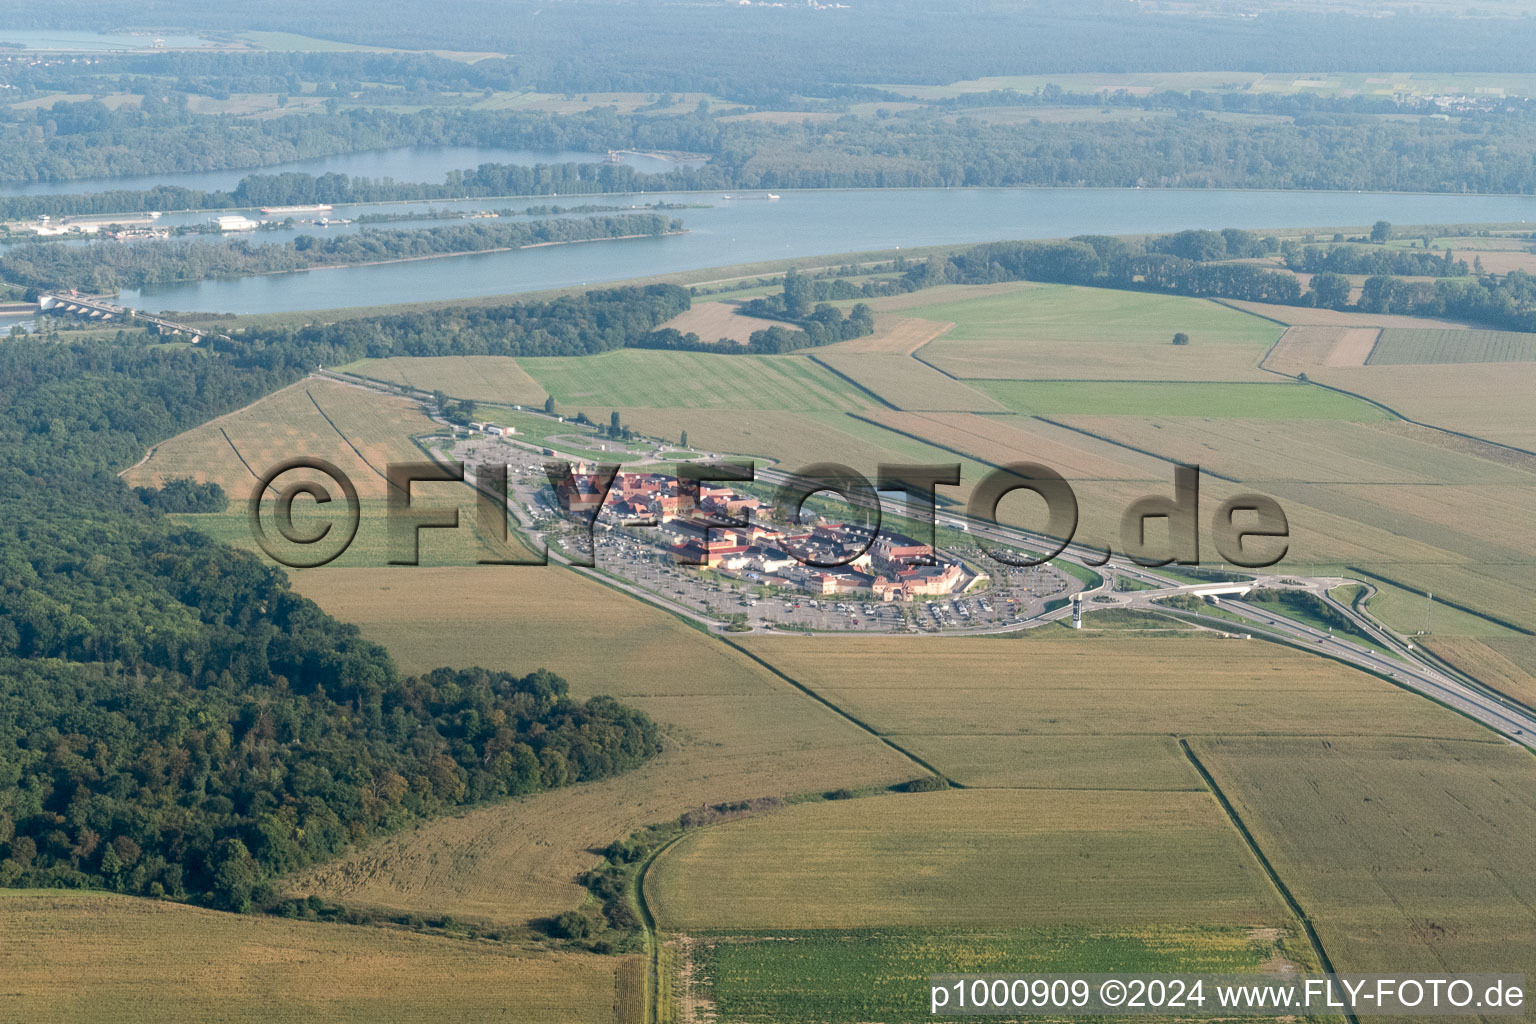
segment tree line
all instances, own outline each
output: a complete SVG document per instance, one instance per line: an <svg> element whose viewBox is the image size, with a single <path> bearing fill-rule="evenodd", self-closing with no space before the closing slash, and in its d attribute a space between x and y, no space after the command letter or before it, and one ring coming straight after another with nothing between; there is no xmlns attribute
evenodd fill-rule
<svg viewBox="0 0 1536 1024"><path fill-rule="evenodd" d="M321 266L342 265L475 252L536 245L639 236L655 236L682 230L682 221L657 214L623 215L550 219L521 222L487 222L414 229L364 229L353 233L320 237L301 235L286 243L253 243L245 240L187 241L92 242L82 245L31 243L8 247L0 258L0 276L11 282L39 289L74 288L98 292L165 282L310 269Z"/></svg>
<svg viewBox="0 0 1536 1024"><path fill-rule="evenodd" d="M90 174L152 173L182 167L236 167L396 145L497 144L536 149L680 151L709 155L708 164L653 173L603 162L530 165L491 164L451 173L441 182L397 182L339 175L253 174L229 191L171 187L58 196L14 196L0 200L0 218L321 203L373 202L495 196L740 189L1023 186L1233 188L1536 193L1536 113L1469 115L1451 121L1379 118L1251 123L1195 115L1125 121L1041 123L1021 132L1016 125L929 113L784 123L724 118L704 109L677 115L620 116L611 107L557 119L549 115L450 110L408 114L351 109L261 120L189 115L169 123L135 123L132 113L105 111L83 121L72 134L46 129L49 113L66 119L68 103L49 111L23 111L24 123L0 127L10 158L0 170L0 181L60 180Z"/></svg>

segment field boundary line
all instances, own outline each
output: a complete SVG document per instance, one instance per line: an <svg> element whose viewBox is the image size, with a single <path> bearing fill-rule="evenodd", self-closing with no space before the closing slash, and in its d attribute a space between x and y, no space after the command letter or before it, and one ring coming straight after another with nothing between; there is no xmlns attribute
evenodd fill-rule
<svg viewBox="0 0 1536 1024"><path fill-rule="evenodd" d="M1308 377L1303 381L1299 375L1289 374L1263 365L1268 358L1266 353L1265 360L1260 361L1259 369L1296 382L1313 386L1362 401L1401 421L1420 427L1529 457L1536 457L1536 451L1497 441L1478 435L1419 420L1407 415L1379 400L1366 395ZM1380 329L1378 333L1378 346L1380 339Z"/></svg>
<svg viewBox="0 0 1536 1024"><path fill-rule="evenodd" d="M346 444L350 447L363 463L388 483L389 479L387 475L378 470L334 422L320 405L310 390L306 387L305 392L318 412Z"/></svg>
<svg viewBox="0 0 1536 1024"><path fill-rule="evenodd" d="M1034 419L1144 456L1154 458L1174 466L1188 466L1192 465L1155 452L1107 437L1086 429L1073 426L1046 416L1034 415ZM1238 484L1244 483L1233 477L1205 467L1199 467L1200 472L1222 481Z"/></svg>
<svg viewBox="0 0 1536 1024"><path fill-rule="evenodd" d="M1442 597L1438 599L1444 604L1457 610L1525 636L1536 636L1536 631L1515 624ZM1348 565L1344 566L1350 573L1357 573L1367 578L1379 581L1421 597L1429 597L1427 592L1411 585L1359 566Z"/></svg>
<svg viewBox="0 0 1536 1024"><path fill-rule="evenodd" d="M1284 902L1302 926L1322 969L1329 974L1337 973L1309 916L1283 880L1212 775L1194 752L1187 740L1180 736L1178 741L1181 750L1190 764L1204 782L1208 791L1223 809L1231 824L1243 839L1250 852L1259 863ZM1345 1009L1343 1013L1349 1024L1360 1024L1353 1011Z"/></svg>
<svg viewBox="0 0 1536 1024"><path fill-rule="evenodd" d="M1251 316L1274 323L1283 327L1290 328L1298 325L1288 323L1266 314L1249 310L1233 305L1227 300L1221 297L1206 296L1207 301L1246 315Z"/></svg>
<svg viewBox="0 0 1536 1024"><path fill-rule="evenodd" d="M688 834L686 829L652 852L635 873L635 901L644 933L647 958L646 991L644 995L645 1017L643 1024L658 1024L662 1021L661 992L660 934L645 894L645 882L649 871L659 857Z"/></svg>
<svg viewBox="0 0 1536 1024"><path fill-rule="evenodd" d="M819 358L814 354L809 354L810 360L856 388L876 401L894 411L902 411L900 407L895 405L871 389Z"/></svg>
<svg viewBox="0 0 1536 1024"><path fill-rule="evenodd" d="M769 671L815 701L819 703L931 774L942 779L952 788L961 789L968 788L954 780L921 757L906 749L818 692L782 671L776 666L724 636L719 636L721 641Z"/></svg>
<svg viewBox="0 0 1536 1024"><path fill-rule="evenodd" d="M255 479L259 482L260 476L254 470L227 433L223 426L219 427L220 432L236 456L251 475ZM270 483L267 488L269 490L274 490Z"/></svg>
<svg viewBox="0 0 1536 1024"><path fill-rule="evenodd" d="M917 441L935 448L995 469L1005 468L1002 464L976 455L957 448L868 418L850 411L847 415L870 425L908 439ZM906 412L910 410L895 410ZM913 413L918 416L923 413ZM956 503L951 499L951 504Z"/></svg>

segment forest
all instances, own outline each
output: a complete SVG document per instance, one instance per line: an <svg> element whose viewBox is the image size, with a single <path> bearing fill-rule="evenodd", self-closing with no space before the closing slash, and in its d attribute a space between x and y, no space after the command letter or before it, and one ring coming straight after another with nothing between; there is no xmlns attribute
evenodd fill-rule
<svg viewBox="0 0 1536 1024"><path fill-rule="evenodd" d="M515 80L548 91L701 91L761 103L799 95L824 95L836 85L912 81L939 83L990 75L1107 71L1214 70L1528 70L1536 33L1530 19L1402 10L1387 18L1269 4L1200 4L1198 13L1146 14L1144 5L1054 0L1023 4L992 0L937 5L916 0L885 0L839 5L654 4L580 0L554 5L528 0L472 0L426 13L418 0L387 0L361 8L344 0L252 0L234 7L177 0L57 0L18 9L10 20L16 27L151 23L225 32L265 29L409 50L440 49L509 54ZM765 59L740 59L746 43Z"/></svg>
<svg viewBox="0 0 1536 1024"><path fill-rule="evenodd" d="M682 230L682 222L656 213L579 218L469 224L417 229L365 229L355 233L325 237L301 235L286 243L253 243L246 240L95 242L77 246L52 243L32 243L8 247L0 258L0 278L39 290L73 288L98 292L164 282L301 270L319 267L478 252L535 245L659 235Z"/></svg>
<svg viewBox="0 0 1536 1024"><path fill-rule="evenodd" d="M272 879L360 840L453 807L598 778L632 767L659 750L658 730L644 715L605 698L573 701L560 677L542 670L523 677L475 669L404 677L384 651L292 591L283 572L163 518L155 496L132 492L114 474L154 443L248 402L296 378L298 371L255 350L212 359L196 351L152 348L127 333L117 341L10 338L0 351L0 885L98 887L199 902L241 912L274 900ZM174 482L164 503L174 507L223 497Z"/></svg>
<svg viewBox="0 0 1536 1024"><path fill-rule="evenodd" d="M542 113L444 110L407 114L356 108L266 119L119 110L91 101L14 114L21 121L0 126L9 157L0 170L0 183L250 166L401 145L508 145L539 151L661 150L707 155L708 163L654 174L604 162L525 165L487 164L450 173L442 182L401 182L327 174L251 174L229 191L189 189L168 184L149 189L0 198L0 219L167 210L504 196L738 189L1029 186L1302 189L1536 193L1536 109L1469 114L1454 120L1336 115L1248 122L1188 110L1177 117L1001 124L965 113L940 116L919 109L886 117L766 122L700 109L679 115L619 116L612 107L559 117Z"/></svg>

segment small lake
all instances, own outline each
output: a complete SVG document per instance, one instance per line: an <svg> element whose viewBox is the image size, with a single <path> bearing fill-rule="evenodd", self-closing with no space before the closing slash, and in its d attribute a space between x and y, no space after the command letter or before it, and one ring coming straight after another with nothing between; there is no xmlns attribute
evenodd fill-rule
<svg viewBox="0 0 1536 1024"><path fill-rule="evenodd" d="M1015 239L1055 238L1088 233L1120 234L1231 227L1367 226L1381 218L1400 225L1536 221L1536 197L1279 191L1024 189L867 190L782 192L780 200L737 198L714 192L519 200L480 200L458 205L480 208L550 203L646 204L659 201L711 204L710 208L675 211L689 232L675 236L589 243L366 266L172 284L122 291L123 304L146 309L248 313L282 312L486 296L547 288L592 285L637 277L785 258L814 258L864 250ZM338 207L332 216L351 217L375 207Z"/></svg>

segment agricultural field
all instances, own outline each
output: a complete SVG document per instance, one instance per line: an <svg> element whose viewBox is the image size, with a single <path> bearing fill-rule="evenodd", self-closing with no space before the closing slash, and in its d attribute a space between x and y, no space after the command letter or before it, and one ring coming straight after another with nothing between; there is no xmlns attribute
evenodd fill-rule
<svg viewBox="0 0 1536 1024"><path fill-rule="evenodd" d="M234 500L248 497L260 474L282 461L298 456L312 456L331 462L350 477L362 498L386 497L385 473L390 462L423 461L426 457L411 437L441 431L412 401L322 379L309 379L287 387L245 408L213 420L155 446L147 458L121 475L132 486L161 486L168 479L182 477L218 482ZM308 478L310 474L297 472L283 476L284 482Z"/></svg>
<svg viewBox="0 0 1536 1024"><path fill-rule="evenodd" d="M956 455L937 446L884 429L857 416L834 412L802 412L745 409L741 411L639 408L621 408L622 421L651 436L676 437L687 430L691 447L705 451L755 457L775 462L785 469L796 469L828 460L846 464L873 478L880 462L953 463ZM976 481L987 469L971 461L963 469L964 480Z"/></svg>
<svg viewBox="0 0 1536 1024"><path fill-rule="evenodd" d="M1461 742L1383 737L1319 740L1273 737L1228 737L1192 740L1192 745L1258 844L1314 922L1335 966L1344 971L1386 972L1498 970L1531 973L1536 964L1536 876L1524 868L1536 829L1536 765L1529 753L1504 742Z"/></svg>
<svg viewBox="0 0 1536 1024"><path fill-rule="evenodd" d="M1262 870L1207 792L1149 792L998 789L902 794L804 804L693 831L659 857L646 878L647 899L654 896L658 925L664 931L895 928L1004 930L1019 927L1051 928L1203 923L1255 927L1284 925L1287 913Z"/></svg>
<svg viewBox="0 0 1536 1024"><path fill-rule="evenodd" d="M1308 654L1259 642L1197 638L1079 637L1018 640L982 638L841 638L835 645L801 638L764 636L740 640L742 646L903 746L920 738L991 735L1028 741L1040 736L1137 736L1270 734L1335 735L1417 735L1454 738L1487 737L1484 730L1426 700L1376 678ZM901 673L888 671L891 663L903 665Z"/></svg>
<svg viewBox="0 0 1536 1024"><path fill-rule="evenodd" d="M365 636L388 647L406 671L473 664L523 673L544 666L568 678L574 695L611 694L649 713L664 729L667 748L658 758L623 776L477 809L383 840L294 879L293 889L345 903L516 924L578 906L588 895L575 878L600 862L593 850L702 804L896 783L923 773L920 767L736 651L662 612L563 568L553 567L322 569L296 576L295 587L341 620L359 624Z"/></svg>
<svg viewBox="0 0 1536 1024"><path fill-rule="evenodd" d="M510 356L445 356L440 357L396 357L364 360L341 367L342 371L377 380L409 386L424 391L441 391L449 396L477 401L534 406L543 406L546 393Z"/></svg>
<svg viewBox="0 0 1536 1024"><path fill-rule="evenodd" d="M288 1022L475 1021L498 1018L515 1004L518 1020L538 1024L634 1024L641 1019L632 981L636 958L511 950L496 944L379 928L222 913L178 904L90 891L0 889L0 973L5 979L0 1015L9 1020L67 1020L84 1024L125 1024L192 1019L240 1024L284 1024Z"/></svg>
<svg viewBox="0 0 1536 1024"><path fill-rule="evenodd" d="M884 402L899 409L986 412L1004 412L1005 406L981 390L948 376L907 355L876 353L842 353L826 351L813 356L816 361L879 397Z"/></svg>
<svg viewBox="0 0 1536 1024"><path fill-rule="evenodd" d="M695 333L706 344L726 338L745 345L753 332L779 326L794 330L800 329L794 324L748 316L740 314L736 303L719 301L695 302L690 309L662 325L663 328L673 328L684 334Z"/></svg>
<svg viewBox="0 0 1536 1024"><path fill-rule="evenodd" d="M1204 787L1181 756L1171 736L1010 735L990 734L906 735L900 741L903 748L939 767L956 783L968 789L1028 789L1193 791ZM1098 614L1085 615L1085 631L1095 626Z"/></svg>
<svg viewBox="0 0 1536 1024"><path fill-rule="evenodd" d="M421 566L469 566L488 559L532 560L536 556L512 529L506 541L483 534L478 528L476 496L465 486L457 483L417 483L412 485L413 503L421 508L458 510L458 529L426 529L419 532L418 557ZM385 499L362 499L357 534L337 559L317 568L293 568L285 570L293 577L338 569L386 566L397 555L390 538ZM239 496L224 513L172 514L172 520L234 546L257 552L262 561L271 563L253 537L245 496ZM345 519L338 496L334 505L318 506L305 499L293 503L293 526L298 532L313 535L328 524L340 531ZM288 551L276 531L269 526L269 537L280 553Z"/></svg>
<svg viewBox="0 0 1536 1024"><path fill-rule="evenodd" d="M1292 541L1286 565L1317 568L1359 566L1525 626L1534 627L1527 565L1536 550L1522 522L1536 484L1536 465L1519 457L1496 461L1480 456L1499 450L1409 424L1288 421L1262 424L1233 419L1102 417L1064 417L1061 422L1101 438L1195 465L1279 499L1290 521ZM1225 484L1208 488L1215 499Z"/></svg>
<svg viewBox="0 0 1536 1024"><path fill-rule="evenodd" d="M1160 415L1257 419L1370 421L1386 418L1386 414L1360 400L1315 387L1283 383L1220 383L1165 381L1035 381L999 380L981 382L977 385L1017 414L1034 416L1113 415L1129 417Z"/></svg>
<svg viewBox="0 0 1536 1024"><path fill-rule="evenodd" d="M1421 642L1434 654L1489 686L1527 706L1536 706L1536 637L1520 636L1474 637L1433 636L1423 638Z"/></svg>
<svg viewBox="0 0 1536 1024"><path fill-rule="evenodd" d="M697 1013L712 1011L721 1019L756 1024L801 1020L850 1024L875 1020L899 1024L933 1019L926 1000L929 974L948 971L975 973L1057 972L1174 974L1184 972L1239 973L1308 962L1305 938L1280 929L1157 927L1102 929L994 929L984 934L894 929L854 931L777 932L689 935L672 944L699 982L683 998ZM857 987L845 983L851 976L866 982Z"/></svg>
<svg viewBox="0 0 1536 1024"><path fill-rule="evenodd" d="M1379 329L1366 327L1303 327L1290 327L1262 363L1265 368L1293 376L1314 372L1320 367L1364 366L1381 334Z"/></svg>
<svg viewBox="0 0 1536 1024"><path fill-rule="evenodd" d="M1430 328L1468 329L1467 325L1456 321L1392 314L1365 313L1299 306L1273 304L1234 299L1220 299L1218 303L1231 309L1246 312L1286 326L1352 327L1371 328L1399 327L1414 329Z"/></svg>
<svg viewBox="0 0 1536 1024"><path fill-rule="evenodd" d="M1530 415L1529 395L1536 392L1536 365L1522 363L1489 365L1464 363L1433 365L1373 365L1355 369L1333 369L1309 373L1319 382L1370 398L1413 420L1536 453L1536 424Z"/></svg>
<svg viewBox="0 0 1536 1024"><path fill-rule="evenodd" d="M1394 327L1382 330L1380 339L1371 354L1368 365L1441 364L1531 362L1536 361L1536 335L1513 332L1486 330L1416 329Z"/></svg>
<svg viewBox="0 0 1536 1024"><path fill-rule="evenodd" d="M982 286L989 290L971 297L958 285L955 300L899 308L912 316L956 325L916 353L921 359L956 377L1043 380L1254 381L1273 380L1256 366L1281 333L1278 325L1208 300L1061 285ZM1189 345L1171 345L1174 333L1188 333ZM897 305L878 299L870 305L889 311Z"/></svg>
<svg viewBox="0 0 1536 1024"><path fill-rule="evenodd" d="M582 358L546 357L519 359L520 365L554 397L564 411L587 410L590 416L612 408L639 407L694 409L850 410L868 407L872 402L854 386L803 356L744 356L624 349Z"/></svg>
<svg viewBox="0 0 1536 1024"><path fill-rule="evenodd" d="M818 350L818 354L865 354L910 355L953 327L954 323L942 323L891 314L876 314L874 334L837 343ZM882 300L883 308L892 308L896 298Z"/></svg>

